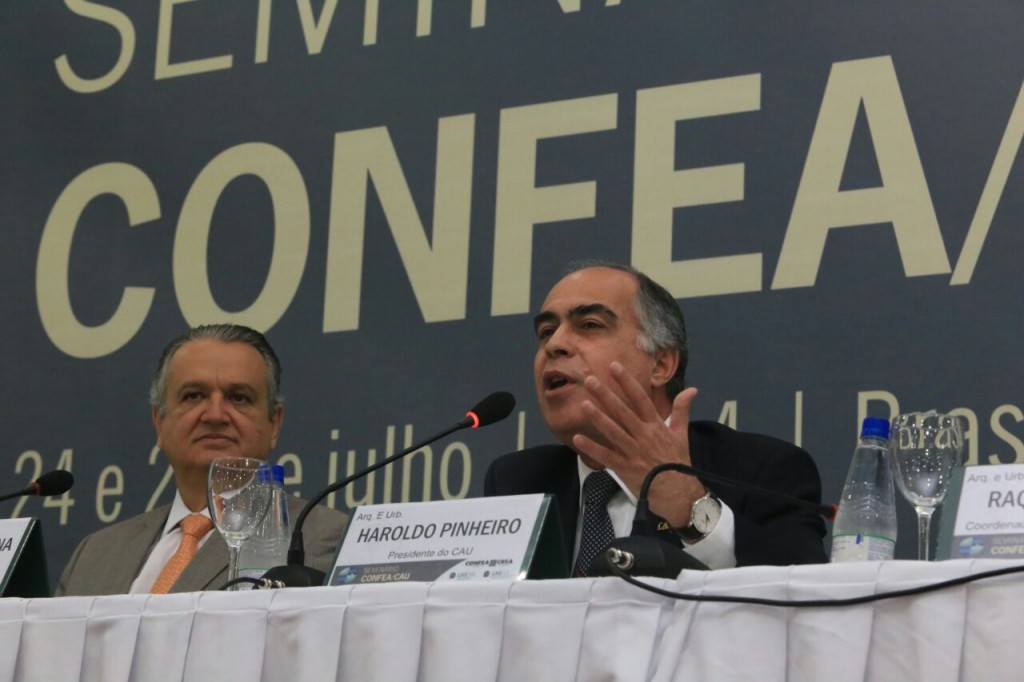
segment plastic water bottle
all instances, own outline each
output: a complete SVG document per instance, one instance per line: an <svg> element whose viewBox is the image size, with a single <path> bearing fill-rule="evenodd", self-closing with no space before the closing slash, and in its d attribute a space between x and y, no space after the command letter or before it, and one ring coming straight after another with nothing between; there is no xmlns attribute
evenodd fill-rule
<svg viewBox="0 0 1024 682"><path fill-rule="evenodd" d="M852 459L833 527L831 562L885 560L893 558L897 533L897 524L893 475L889 460L890 456L888 444L889 420L869 417L864 420L860 437Z"/></svg>
<svg viewBox="0 0 1024 682"><path fill-rule="evenodd" d="M263 521L254 534L240 545L238 561L239 577L260 578L270 568L286 564L291 532L289 519L287 494L283 488L284 466L270 464L260 466L258 473L259 480L272 486L271 497L267 513ZM239 588L247 589L250 585L244 584Z"/></svg>

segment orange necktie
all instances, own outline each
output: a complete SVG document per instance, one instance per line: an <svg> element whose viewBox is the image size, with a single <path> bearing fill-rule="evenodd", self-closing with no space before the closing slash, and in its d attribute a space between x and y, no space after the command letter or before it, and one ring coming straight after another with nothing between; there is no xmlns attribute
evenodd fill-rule
<svg viewBox="0 0 1024 682"><path fill-rule="evenodd" d="M180 544L176 552L167 562L151 588L150 593L166 595L189 563L199 550L199 543L201 539L213 526L212 520L207 516L200 514L191 514L180 521L179 525L182 531L182 536Z"/></svg>

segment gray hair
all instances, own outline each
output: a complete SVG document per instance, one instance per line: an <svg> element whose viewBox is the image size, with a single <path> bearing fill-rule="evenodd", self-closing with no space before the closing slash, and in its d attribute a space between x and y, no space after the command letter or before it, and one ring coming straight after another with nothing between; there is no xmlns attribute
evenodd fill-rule
<svg viewBox="0 0 1024 682"><path fill-rule="evenodd" d="M684 318L675 298L662 286L640 271L630 266L618 263L598 260L587 260L571 262L566 275L592 268L604 268L616 270L632 275L638 283L638 292L634 302L634 309L638 319L639 329L637 340L638 347L649 355L662 350L674 350L679 352L679 362L676 372L666 385L666 392L670 401L685 388L684 379L688 361L688 343Z"/></svg>
<svg viewBox="0 0 1024 682"><path fill-rule="evenodd" d="M283 403L283 397L280 392L281 376L281 365L273 349L262 333L242 325L222 323L195 327L170 342L164 349L160 357L156 372L149 389L149 401L151 406L155 407L160 415L165 414L168 377L170 364L176 352L188 342L201 339L211 339L227 343L239 342L247 344L259 352L266 364L266 378L269 416L273 418L275 412Z"/></svg>

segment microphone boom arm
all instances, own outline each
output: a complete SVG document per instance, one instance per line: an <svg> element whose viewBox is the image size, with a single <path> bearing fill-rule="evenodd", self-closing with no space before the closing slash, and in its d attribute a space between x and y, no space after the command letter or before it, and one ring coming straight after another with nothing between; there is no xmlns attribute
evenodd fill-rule
<svg viewBox="0 0 1024 682"><path fill-rule="evenodd" d="M305 519L315 506L329 495L343 488L349 484L379 469L459 430L472 426L472 423L464 419L441 433L419 442L394 454L347 477L330 485L309 501L300 513L294 525L296 530L293 532L288 552L288 565L303 565L305 561L305 556L303 536L301 530Z"/></svg>
<svg viewBox="0 0 1024 682"><path fill-rule="evenodd" d="M301 567L305 570L305 554L302 528L306 518L315 506L330 494L363 477L385 466L457 431L468 428L474 429L503 420L512 413L516 402L513 394L503 391L498 391L490 394L470 409L460 421L445 430L402 450L327 487L306 504L300 513L295 523L287 556L289 570L293 567ZM304 581L317 579L315 574L320 572L313 569L306 569ZM293 572L287 578L292 581L297 574ZM269 577L274 578L279 576L267 572Z"/></svg>

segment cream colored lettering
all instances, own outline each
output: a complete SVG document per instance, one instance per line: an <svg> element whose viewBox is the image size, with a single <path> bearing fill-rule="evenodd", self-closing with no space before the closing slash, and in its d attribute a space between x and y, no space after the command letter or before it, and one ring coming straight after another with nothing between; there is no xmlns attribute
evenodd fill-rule
<svg viewBox="0 0 1024 682"><path fill-rule="evenodd" d="M83 77L73 69L67 54L60 55L55 61L56 70L61 81L72 91L84 94L96 93L106 89L117 83L129 67L133 57L136 43L136 36L134 26L129 17L117 9L85 0L65 0L65 4L71 11L80 16L107 24L117 31L120 42L120 48L117 59L108 72L94 78Z"/></svg>
<svg viewBox="0 0 1024 682"><path fill-rule="evenodd" d="M827 238L831 230L855 226L869 226L876 230L878 224L892 224L906 277L914 277L950 273L950 265L891 57L885 57L834 63L826 88L772 285L773 289L814 286ZM868 120L882 184L878 187L852 190L840 189L857 115L862 106Z"/></svg>
<svg viewBox="0 0 1024 682"><path fill-rule="evenodd" d="M1024 414L1018 406L1011 404L998 406L993 412L990 419L990 427L995 435L1010 446L1014 454L1013 460L1009 462L1003 460L996 454L989 454L988 459L990 464L1019 464L1024 463L1024 442L1016 435L1007 429L1003 424L1003 416L1010 416L1018 424L1024 421Z"/></svg>
<svg viewBox="0 0 1024 682"><path fill-rule="evenodd" d="M36 265L36 295L41 322L52 343L64 353L77 358L96 358L113 353L126 344L137 332L148 314L155 290L151 288L125 287L115 313L105 322L96 326L86 326L79 321L72 308L69 286L69 271L73 237L79 220L86 206L95 198L104 194L114 194L125 204L130 228L157 219L162 215L156 190L148 176L136 167L121 163L107 163L88 169L72 180L57 199L44 226Z"/></svg>
<svg viewBox="0 0 1024 682"><path fill-rule="evenodd" d="M615 129L617 120L617 94L605 95L505 109L501 113L497 176L497 190L492 281L492 316L527 313L530 305L530 280L533 232L535 224L593 217L596 212L596 182L590 181L540 187L536 186L537 148L539 140Z"/></svg>
<svg viewBox="0 0 1024 682"><path fill-rule="evenodd" d="M474 115L440 118L438 125L432 240L428 240L387 128L377 128L340 133L336 135L324 301L323 332L358 330L366 217L365 212L369 183L372 179L425 322L465 319L468 283L469 232L472 189Z"/></svg>
<svg viewBox="0 0 1024 682"><path fill-rule="evenodd" d="M716 295L762 290L762 253L752 253L673 261L674 209L744 200L744 165L736 164L676 170L676 125L680 121L760 110L760 73L737 77L640 90L637 94L632 232L632 261L635 266L662 284L677 298Z"/></svg>
<svg viewBox="0 0 1024 682"><path fill-rule="evenodd" d="M156 54L154 78L158 80L168 78L178 77L219 70L230 69L233 63L233 55L224 55L180 62L171 62L174 6L197 1L196 0L161 0L160 5L157 35Z"/></svg>
<svg viewBox="0 0 1024 682"><path fill-rule="evenodd" d="M183 314L191 326L215 322L232 322L263 330L271 328L287 310L298 288L305 266L310 237L309 202L306 187L299 169L284 151L266 143L247 143L230 148L217 156L200 172L187 194L179 216L173 251L173 273L177 298ZM213 299L207 268L207 252L213 214L219 198L228 184L242 175L254 175L266 185L273 203L275 236L271 260L262 290L255 301L246 309L234 312L225 310Z"/></svg>

